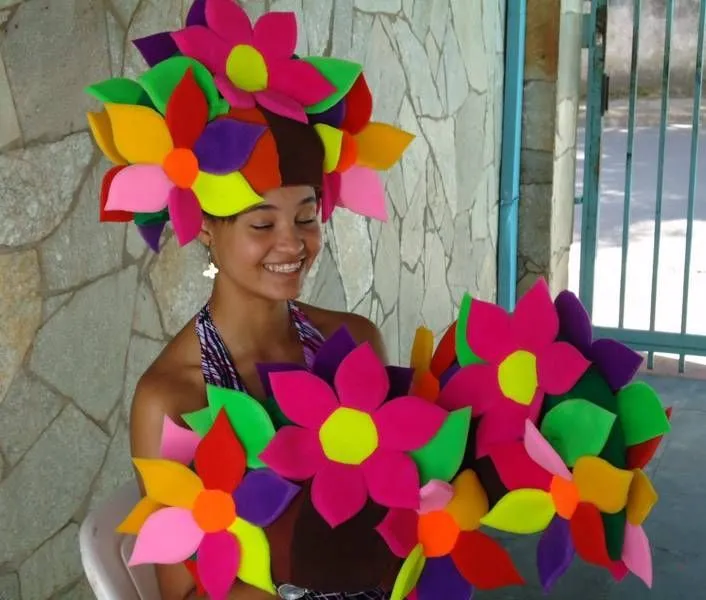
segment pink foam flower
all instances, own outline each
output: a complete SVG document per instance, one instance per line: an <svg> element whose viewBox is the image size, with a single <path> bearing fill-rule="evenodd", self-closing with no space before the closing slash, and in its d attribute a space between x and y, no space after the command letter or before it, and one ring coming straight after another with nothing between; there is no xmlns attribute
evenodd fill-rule
<svg viewBox="0 0 706 600"><path fill-rule="evenodd" d="M462 367L442 390L439 405L451 411L464 406L472 406L474 417L481 417L477 434L476 456L486 456L494 446L522 440L526 418L536 423L545 394L557 395L568 392L586 371L590 364L576 348L567 343L557 340L559 333L559 319L546 282L541 278L518 302L515 312L510 314L499 306L474 299L471 306L466 335L468 345L479 362Z"/></svg>
<svg viewBox="0 0 706 600"><path fill-rule="evenodd" d="M260 17L253 27L245 11L231 0L206 0L203 4L203 21L193 18L190 25L170 35L182 53L203 63L214 75L217 87L227 101L235 108L252 108L257 104L279 115L303 122L308 122L303 108L317 104L335 92L335 88L313 65L294 57L297 40L297 26L295 13L289 12L269 12Z"/></svg>
<svg viewBox="0 0 706 600"><path fill-rule="evenodd" d="M390 387L387 371L368 344L363 344L347 355L335 372L333 389L324 380L306 371L271 373L270 380L274 396L284 414L294 425L281 428L261 455L261 459L274 471L285 478L301 481L312 478L312 502L324 519L334 527L352 518L363 508L369 498L385 507L417 509L419 505L420 479L415 463L408 453L422 447L432 439L445 420L446 411L421 398L407 396L386 400Z"/></svg>

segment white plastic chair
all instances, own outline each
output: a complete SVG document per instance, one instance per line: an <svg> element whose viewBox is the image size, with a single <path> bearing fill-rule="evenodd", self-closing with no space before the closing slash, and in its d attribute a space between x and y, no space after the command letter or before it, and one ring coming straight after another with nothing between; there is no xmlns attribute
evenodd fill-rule
<svg viewBox="0 0 706 600"><path fill-rule="evenodd" d="M135 536L126 536L116 532L116 528L130 512L140 498L139 490L134 479L122 486L103 504L87 515L80 528L79 541L83 567L88 581L98 600L160 600L154 569L153 565L144 565L132 568L127 566L135 540Z"/></svg>

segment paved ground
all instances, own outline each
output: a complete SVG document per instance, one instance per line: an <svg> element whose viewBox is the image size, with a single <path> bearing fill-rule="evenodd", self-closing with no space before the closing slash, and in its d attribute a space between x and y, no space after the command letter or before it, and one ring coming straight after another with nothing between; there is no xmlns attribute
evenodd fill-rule
<svg viewBox="0 0 706 600"><path fill-rule="evenodd" d="M703 545L706 538L706 447L704 443L706 427L706 383L689 379L660 377L646 375L642 378L655 388L661 396L665 405L674 407L673 428L650 467L650 475L661 498L646 524L646 530L653 546L654 568L654 585L651 591L637 578L630 574L621 584L614 584L602 570L586 565L577 559L548 598L536 582L535 549L537 539L515 538L511 543L505 542L506 547L511 550L522 573L530 582L529 586L475 594L478 600L537 600L547 598L555 600L669 600L706 598L706 550Z"/></svg>

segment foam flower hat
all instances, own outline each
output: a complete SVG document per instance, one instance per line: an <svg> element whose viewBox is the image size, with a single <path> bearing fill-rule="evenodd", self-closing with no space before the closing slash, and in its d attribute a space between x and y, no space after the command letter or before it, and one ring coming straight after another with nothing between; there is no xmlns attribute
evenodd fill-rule
<svg viewBox="0 0 706 600"><path fill-rule="evenodd" d="M356 348L345 357L336 370L333 387L312 373L304 371L270 372L269 381L275 398L281 410L294 425L281 427L260 457L271 468L281 476L298 481L313 479L311 492L313 505L330 526L334 527L350 519L361 511L369 497L378 504L387 507L418 508L420 477L415 463L409 452L420 449L437 434L448 415L445 411L421 398L405 396L386 401L390 386L387 371L367 342Z"/></svg>
<svg viewBox="0 0 706 600"><path fill-rule="evenodd" d="M94 137L107 156L120 166L112 170L104 180L104 210L156 214L167 209L177 238L181 245L187 244L199 234L202 222L202 210L217 216L233 214L261 202L261 198L252 188L239 170L246 164L258 140L265 130L261 125L224 118L209 121L210 106L208 98L214 96L215 87L208 95L201 86L213 84L210 75L201 73L199 82L194 71L199 67L187 59L176 57L156 67L144 81L164 80L168 75L178 81L165 100L163 85L154 86L160 93L153 93L155 107L106 101L104 112L88 114ZM105 82L94 89L103 100L121 99L118 93L113 93ZM113 87L118 88L122 81L114 80ZM157 108L163 105L163 115Z"/></svg>
<svg viewBox="0 0 706 600"><path fill-rule="evenodd" d="M619 579L629 569L650 586L652 582L652 565L649 545L642 526L657 501L657 495L648 477L641 469L628 470L616 468L605 460L594 455L583 455L576 460L571 472L562 458L532 422L527 420L524 444L528 455L549 478L538 477L534 488L514 489L501 499L481 520L482 524L504 531L523 534L545 531L538 545L538 564L541 583L547 592L570 566L576 553L587 562L607 568ZM601 514L615 514L626 509L625 539L620 560L613 560L609 555ZM506 471L526 469L526 465L507 462L501 470L501 476L512 478Z"/></svg>
<svg viewBox="0 0 706 600"><path fill-rule="evenodd" d="M526 417L536 423L546 394L561 394L572 388L590 365L577 349L565 342L556 340L559 333L559 319L546 282L541 279L520 299L514 312L509 314L499 306L465 296L456 329L458 359L462 368L451 378L440 394L439 404L449 410L471 405L475 417L481 417L476 438L476 456L481 457L487 455L494 445L521 440Z"/></svg>
<svg viewBox="0 0 706 600"><path fill-rule="evenodd" d="M391 509L377 529L397 556L405 559L392 592L392 599L415 598L422 600L468 600L473 594L475 588L487 590L524 583L507 552L493 539L479 531L480 520L488 511L488 498L474 471L467 469L459 474L451 484L437 480L431 481L422 488L419 510Z"/></svg>
<svg viewBox="0 0 706 600"><path fill-rule="evenodd" d="M317 105L326 101L330 104L332 95L338 90L320 71L317 65L350 64L334 59L299 59L294 56L297 43L297 22L294 12L270 12L261 16L253 27L245 11L231 0L207 0L194 2L185 28L170 35L181 52L204 63L214 75L219 90L232 106L238 108L252 108L257 104L279 115L307 123L306 109L317 110Z"/></svg>
<svg viewBox="0 0 706 600"><path fill-rule="evenodd" d="M196 434L165 421L162 440L162 454L174 459L133 459L146 489L146 498L140 502L118 530L125 531L139 530L130 562L130 566L147 563L170 564L186 561L195 554L197 579L212 599L225 599L236 578L266 591L275 593L270 574L270 555L268 542L262 527L269 525L281 515L298 491L296 486L265 469L246 472L246 452L235 434L225 411L221 411L206 435L200 440ZM187 464L193 463L193 471Z"/></svg>

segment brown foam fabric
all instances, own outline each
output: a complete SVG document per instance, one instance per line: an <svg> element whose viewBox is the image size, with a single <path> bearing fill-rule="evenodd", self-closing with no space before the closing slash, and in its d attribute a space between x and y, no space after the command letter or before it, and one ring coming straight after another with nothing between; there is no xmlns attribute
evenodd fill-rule
<svg viewBox="0 0 706 600"><path fill-rule="evenodd" d="M318 188L322 187L323 179L324 147L316 131L312 126L285 118L274 114L263 109L263 113L275 138L279 157L279 169L283 186L308 185Z"/></svg>
<svg viewBox="0 0 706 600"><path fill-rule="evenodd" d="M271 544L273 578L276 584L287 583L319 592L353 592L376 588L381 585L391 585L400 566L400 559L393 555L375 528L385 516L386 510L370 501L359 514L349 521L333 529L324 521L311 502L310 487L307 483L287 511L266 531Z"/></svg>

